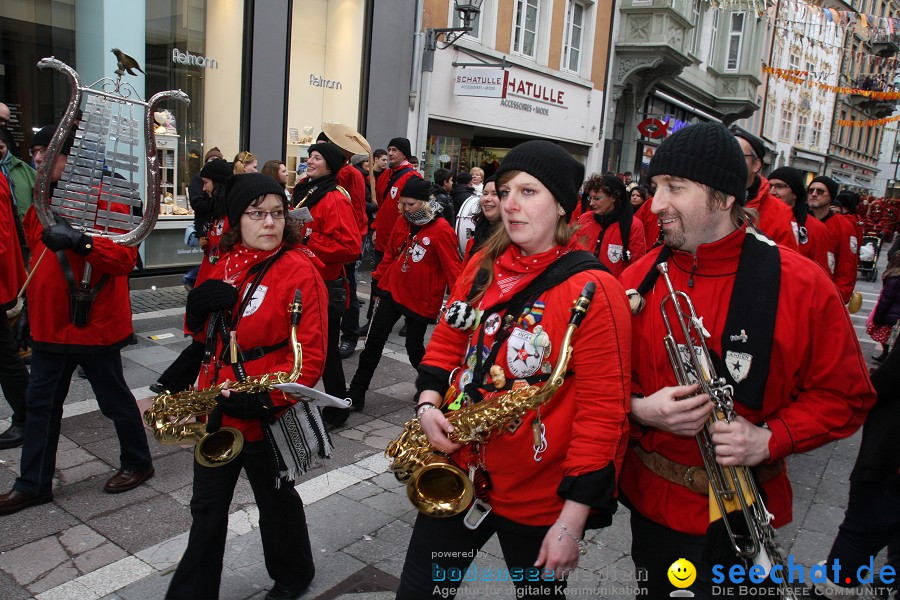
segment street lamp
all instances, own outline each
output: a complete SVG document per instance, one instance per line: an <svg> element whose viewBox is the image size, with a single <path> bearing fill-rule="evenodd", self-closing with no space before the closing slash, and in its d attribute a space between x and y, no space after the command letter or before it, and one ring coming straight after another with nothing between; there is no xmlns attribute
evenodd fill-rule
<svg viewBox="0 0 900 600"><path fill-rule="evenodd" d="M454 0L454 11L458 13L463 23L464 27L427 28L425 32L424 53L422 64L422 77L417 130L417 153L424 158L427 141L428 108L429 104L431 76L433 69L435 50L448 48L461 37L473 29L468 25L480 14L482 0ZM437 46L441 36L445 36L443 45Z"/></svg>
<svg viewBox="0 0 900 600"><path fill-rule="evenodd" d="M425 46L425 58L422 70L432 71L434 52L438 49L444 49L450 46L465 34L473 31L469 25L480 13L480 8L483 0L454 0L454 11L459 14L464 27L430 28L426 29ZM439 47L438 43L441 36L446 36L443 45Z"/></svg>

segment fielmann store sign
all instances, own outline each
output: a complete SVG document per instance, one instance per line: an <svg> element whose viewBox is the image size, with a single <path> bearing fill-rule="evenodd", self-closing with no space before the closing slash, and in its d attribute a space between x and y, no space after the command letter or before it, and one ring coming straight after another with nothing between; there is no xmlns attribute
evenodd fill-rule
<svg viewBox="0 0 900 600"><path fill-rule="evenodd" d="M454 93L458 96L472 96L501 98L501 105L511 109L549 116L549 107L565 108L565 92L544 83L535 82L523 77L511 77L508 70L487 68L471 69L457 68L454 77Z"/></svg>

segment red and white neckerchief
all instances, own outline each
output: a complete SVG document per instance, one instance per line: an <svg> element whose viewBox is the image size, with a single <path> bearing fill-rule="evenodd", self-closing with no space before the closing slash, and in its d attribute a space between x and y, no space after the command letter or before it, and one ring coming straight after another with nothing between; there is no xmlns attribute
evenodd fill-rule
<svg viewBox="0 0 900 600"><path fill-rule="evenodd" d="M280 249L280 245L271 251L263 251L254 249L250 249L241 244L238 244L233 247L232 251L228 253L224 267L224 274L223 281L232 285L234 285L242 271L256 264L261 260L265 260L272 256Z"/></svg>

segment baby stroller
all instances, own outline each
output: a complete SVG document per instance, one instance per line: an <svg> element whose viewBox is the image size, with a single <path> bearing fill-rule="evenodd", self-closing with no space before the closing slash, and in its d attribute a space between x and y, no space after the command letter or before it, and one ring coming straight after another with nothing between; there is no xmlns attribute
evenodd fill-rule
<svg viewBox="0 0 900 600"><path fill-rule="evenodd" d="M872 282L876 281L878 274L877 264L880 252L882 241L880 237L873 232L867 232L863 237L859 252L859 260L858 273L867 281Z"/></svg>

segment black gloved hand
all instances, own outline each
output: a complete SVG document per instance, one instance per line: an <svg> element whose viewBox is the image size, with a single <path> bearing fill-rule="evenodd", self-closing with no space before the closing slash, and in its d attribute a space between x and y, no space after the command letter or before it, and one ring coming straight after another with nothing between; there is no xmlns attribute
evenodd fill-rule
<svg viewBox="0 0 900 600"><path fill-rule="evenodd" d="M57 216L55 224L49 228L45 228L42 236L42 240L46 247L55 252L70 249L82 256L87 255L93 248L93 241L91 237L82 232L75 229L64 219Z"/></svg>
<svg viewBox="0 0 900 600"><path fill-rule="evenodd" d="M23 301L23 305L16 326L14 334L17 348L19 350L26 350L30 347L31 339L31 333L27 307L27 301Z"/></svg>
<svg viewBox="0 0 900 600"><path fill-rule="evenodd" d="M189 315L198 319L205 319L208 314L221 310L232 308L237 303L238 293L235 287L221 280L208 279L190 291L187 298L186 309Z"/></svg>
<svg viewBox="0 0 900 600"><path fill-rule="evenodd" d="M273 413L273 404L270 395L266 392L254 393L230 391L228 398L221 394L217 398L217 406L221 407L223 413L235 418L249 420L261 419L269 420Z"/></svg>

